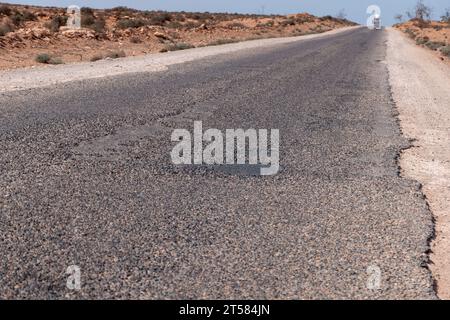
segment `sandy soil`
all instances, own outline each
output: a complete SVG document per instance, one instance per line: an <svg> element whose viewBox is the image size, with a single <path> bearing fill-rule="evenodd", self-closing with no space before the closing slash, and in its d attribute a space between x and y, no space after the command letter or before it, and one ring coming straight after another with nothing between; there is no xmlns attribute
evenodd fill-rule
<svg viewBox="0 0 450 320"><path fill-rule="evenodd" d="M405 177L417 180L423 185L423 190L436 220L436 237L432 243L432 251L430 255L430 268L437 283L437 295L443 299L450 299L450 130L450 65L438 60L429 50L416 46L413 41L392 28L389 32L388 51L387 57L394 99L398 108L401 125L404 134L409 138L414 139L413 147L403 151L400 161L402 173Z"/></svg>

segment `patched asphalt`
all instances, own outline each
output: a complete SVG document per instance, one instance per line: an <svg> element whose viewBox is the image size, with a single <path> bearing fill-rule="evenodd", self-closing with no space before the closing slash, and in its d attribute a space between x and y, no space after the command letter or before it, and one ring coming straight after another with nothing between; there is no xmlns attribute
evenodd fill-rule
<svg viewBox="0 0 450 320"><path fill-rule="evenodd" d="M359 29L329 37L253 50L246 50L172 66L165 72L127 75L4 94L0 98L0 298L47 298L236 299L247 298L256 299L435 298L431 276L427 268L429 241L433 234L432 218L417 182L399 177L397 159L399 152L410 145L401 135L391 97L385 60L385 32ZM170 158L172 130L176 128L192 129L194 121L203 121L204 128L280 129L280 173L274 176L262 177L219 168L174 166ZM66 268L75 264L81 268L81 291L66 289ZM379 270L381 277L378 285L373 270Z"/></svg>

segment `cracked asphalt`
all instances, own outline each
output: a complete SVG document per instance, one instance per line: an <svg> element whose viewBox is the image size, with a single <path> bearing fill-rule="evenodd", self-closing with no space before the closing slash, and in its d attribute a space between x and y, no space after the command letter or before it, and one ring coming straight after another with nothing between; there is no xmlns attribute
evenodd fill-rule
<svg viewBox="0 0 450 320"><path fill-rule="evenodd" d="M433 234L432 218L417 182L399 177L397 159L400 150L409 147L397 124L396 109L391 97L385 60L386 32L357 29L328 37L240 51L172 66L165 72L133 74L0 94L0 298L39 299L339 299L434 299L433 283L427 265L430 238ZM274 176L251 176L240 170L224 170L220 167L179 167L172 165L170 133L176 128L192 129L194 121L203 121L203 128L280 129L280 173ZM68 290L66 268L73 264L81 269L81 290ZM380 270L379 286L373 287L373 270Z"/></svg>

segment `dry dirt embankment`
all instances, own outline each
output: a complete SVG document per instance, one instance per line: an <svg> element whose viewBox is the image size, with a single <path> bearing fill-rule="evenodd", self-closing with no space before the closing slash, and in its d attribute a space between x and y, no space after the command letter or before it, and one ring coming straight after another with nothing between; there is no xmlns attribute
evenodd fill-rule
<svg viewBox="0 0 450 320"><path fill-rule="evenodd" d="M438 297L445 299L450 299L450 147L450 66L436 59L432 52L416 46L413 42L396 30L390 30L389 36L387 57L393 94L398 109L403 132L409 139L414 139L413 147L403 152L400 161L403 175L419 181L423 186L423 190L436 220L436 237L432 243L432 249L430 267L437 282Z"/></svg>
<svg viewBox="0 0 450 320"><path fill-rule="evenodd" d="M217 13L175 13L151 11L140 11L123 7L101 10L96 10L89 8L81 8L81 29L71 30L66 27L68 16L66 8L53 8L0 4L0 70L37 65L36 56L45 55L38 60L47 63L64 63L90 61L127 56L137 56L150 53L181 50L194 47L201 47L257 39L298 36L321 33L355 24L347 20L335 18L330 16L318 17L305 13L282 16L252 15Z"/></svg>
<svg viewBox="0 0 450 320"><path fill-rule="evenodd" d="M416 19L400 24L398 24L394 27L403 32L416 42L417 45L425 47L435 51L442 58L440 59L450 61L450 21L427 21Z"/></svg>

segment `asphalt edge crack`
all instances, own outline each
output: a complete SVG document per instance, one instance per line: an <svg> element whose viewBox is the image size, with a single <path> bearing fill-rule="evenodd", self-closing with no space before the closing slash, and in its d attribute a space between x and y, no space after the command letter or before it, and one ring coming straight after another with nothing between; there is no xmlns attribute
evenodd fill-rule
<svg viewBox="0 0 450 320"><path fill-rule="evenodd" d="M388 77L388 84L387 84L392 116L398 128L401 138L404 142L404 144L400 145L395 155L395 162L397 169L397 177L406 181L408 181L414 184L416 193L418 194L425 205L425 210L428 214L432 227L427 237L426 242L427 250L423 254L422 260L420 266L425 269L426 269L429 275L431 283L431 288L436 299L439 299L437 293L438 292L437 281L430 267L433 262L431 259L432 247L432 243L436 238L436 218L430 206L429 201L423 189L423 184L417 180L404 176L401 164L401 159L404 153L409 150L418 147L414 145L416 139L407 137L404 132L401 124L400 113L396 102L394 98L393 88L391 84L391 74L389 69L387 66L388 61L385 67ZM386 50L386 59L387 57L387 42L384 43Z"/></svg>

